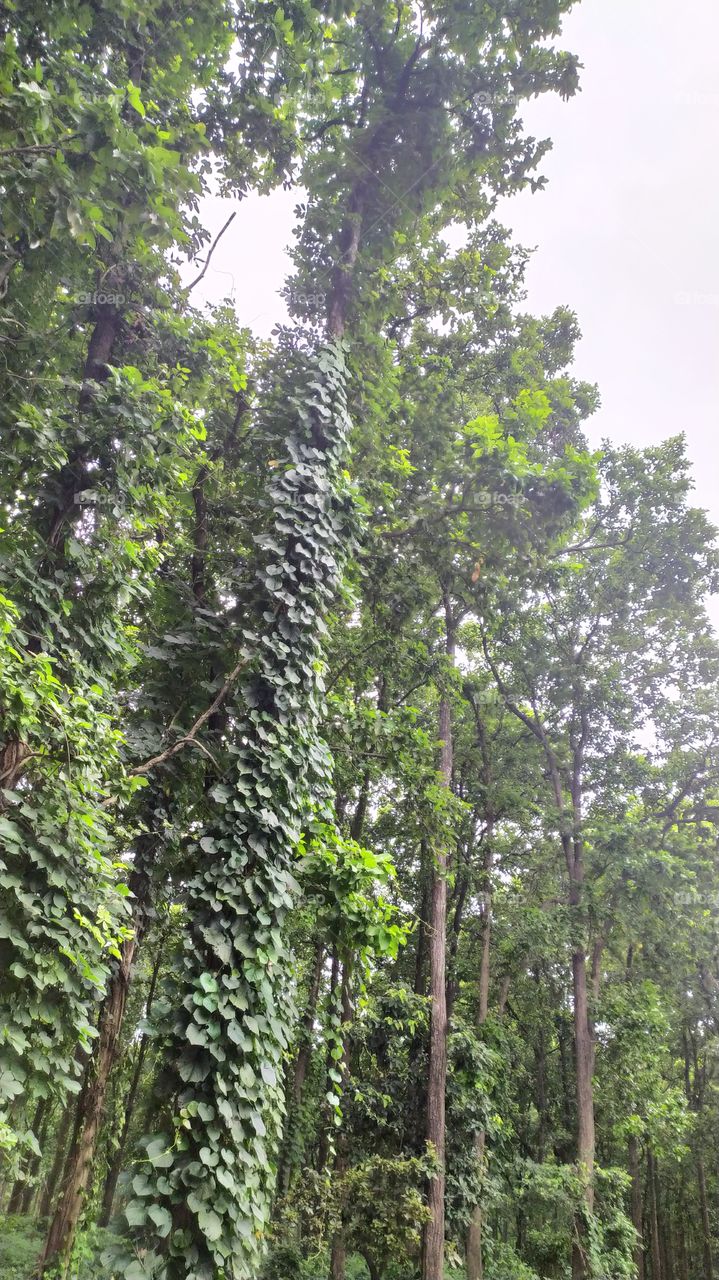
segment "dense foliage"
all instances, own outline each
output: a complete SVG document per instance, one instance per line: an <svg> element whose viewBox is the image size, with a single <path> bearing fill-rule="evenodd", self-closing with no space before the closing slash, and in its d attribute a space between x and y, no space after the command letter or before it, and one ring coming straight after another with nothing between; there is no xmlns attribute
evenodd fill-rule
<svg viewBox="0 0 719 1280"><path fill-rule="evenodd" d="M133 0L0 3L0 420L2 427L0 598L0 1277L63 1276L136 1280L711 1280L719 1260L718 648L703 603L719 584L715 531L691 502L691 476L681 435L647 449L588 448L583 430L598 394L571 374L578 322L565 308L536 319L523 311L525 256L495 219L496 198L541 181L546 144L525 134L520 106L530 95L576 91L577 60L557 44L569 0L440 0L432 4ZM302 190L287 298L291 320L263 344L239 327L230 306L200 309L177 269L185 257L208 266L201 197L267 191L283 181Z"/></svg>

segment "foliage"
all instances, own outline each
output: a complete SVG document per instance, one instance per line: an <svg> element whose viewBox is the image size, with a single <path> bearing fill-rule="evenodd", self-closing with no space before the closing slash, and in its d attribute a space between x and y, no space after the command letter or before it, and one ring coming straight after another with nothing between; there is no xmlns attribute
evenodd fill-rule
<svg viewBox="0 0 719 1280"><path fill-rule="evenodd" d="M578 63L558 40L569 0L444 0L426 5L220 0L69 0L56 5L4 3L0 17L0 368L3 447L0 582L0 1074L4 1273L35 1275L41 1223L77 1213L44 1271L128 1279L417 1280L432 1186L444 1175L447 1274L461 1277L478 1230L486 1280L631 1280L641 1227L646 1280L705 1274L716 1248L719 942L716 925L719 652L703 604L719 580L715 531L691 502L691 476L681 436L645 449L589 448L582 429L598 393L571 372L579 324L566 308L535 318L522 309L527 256L493 218L497 198L544 181L538 169L548 144L525 134L521 103L539 92L574 93ZM292 321L261 343L239 328L230 304L197 311L177 267L209 250L201 199L267 191L278 182L302 184L287 301ZM445 989L447 1084L429 1098L429 1039ZM444 1094L447 1168L427 1145L427 1115ZM447 888L447 937L433 927L433 894Z"/></svg>

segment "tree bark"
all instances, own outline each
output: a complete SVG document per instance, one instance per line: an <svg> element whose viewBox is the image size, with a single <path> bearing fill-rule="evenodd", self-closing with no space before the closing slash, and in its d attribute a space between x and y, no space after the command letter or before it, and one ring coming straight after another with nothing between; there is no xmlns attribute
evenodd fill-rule
<svg viewBox="0 0 719 1280"><path fill-rule="evenodd" d="M11 1193L7 1208L8 1215L23 1213L23 1202L32 1180L38 1168L41 1157L33 1155L25 1163L24 1167L15 1182ZM42 1098L38 1102L32 1122L31 1127L33 1133L37 1139L50 1105L50 1099Z"/></svg>
<svg viewBox="0 0 719 1280"><path fill-rule="evenodd" d="M491 888L489 878L491 874L493 857L491 839L488 842L484 865L484 871L486 879L485 900L485 911L483 925L478 997L477 1026L481 1027L486 1020L489 1004L491 941ZM466 1244L466 1264L467 1280L483 1280L482 1241L482 1206L479 1202L474 1208L468 1232ZM483 1169L486 1141L485 1130L480 1130L474 1136L474 1156L479 1168Z"/></svg>
<svg viewBox="0 0 719 1280"><path fill-rule="evenodd" d="M343 1039L342 1073L346 1083L350 1075L350 1056L349 1027L352 1017L351 986L351 975L350 966L345 962L342 972L341 1000L342 1004L341 1022L345 1028ZM330 1270L330 1280L345 1280L347 1251L346 1246L346 1234L342 1222L331 1243ZM349 1149L346 1134L341 1133L338 1141L334 1167L334 1179L340 1186L349 1166Z"/></svg>
<svg viewBox="0 0 719 1280"><path fill-rule="evenodd" d="M584 1196L587 1212L592 1214L594 1206L594 1188L593 1184L595 1143L593 1088L594 1043L589 1017L585 948L581 947L573 952L572 961L574 1005L574 1031L577 1121L576 1154L578 1173L584 1185ZM572 1254L572 1280L585 1280L587 1257L586 1224L582 1216L575 1221L575 1236Z"/></svg>
<svg viewBox="0 0 719 1280"><path fill-rule="evenodd" d="M52 1108L49 1102L37 1127L36 1134L41 1153L33 1155L28 1171L28 1175L21 1202L20 1211L21 1215L29 1215L39 1193L39 1184L37 1177L42 1161L42 1155L46 1140L52 1112Z"/></svg>
<svg viewBox="0 0 719 1280"><path fill-rule="evenodd" d="M437 1173L429 1180L428 1203L430 1217L424 1232L422 1258L422 1280L443 1280L444 1268L445 1212L444 1206L445 1186L445 1103L447 1062L446 947L447 891L448 854L446 836L442 835L436 852L431 891L431 932L429 952L431 1002L426 1137L434 1152L438 1164ZM439 737L441 742L440 777L442 786L449 790L451 786L453 761L451 706L448 694L444 692L441 696L439 710ZM448 596L445 591L446 647L450 661L454 656L454 629Z"/></svg>
<svg viewBox="0 0 719 1280"><path fill-rule="evenodd" d="M697 1173L702 1231L703 1280L713 1280L712 1244L705 1171L703 1158L700 1153L697 1157Z"/></svg>
<svg viewBox="0 0 719 1280"><path fill-rule="evenodd" d="M126 1150L144 1065L150 1041L148 1036L145 1032L141 1038L125 1106L123 1124L117 1149L114 1154L106 1177L98 1225L106 1227L111 1217L118 1179L121 1171ZM160 971L166 933L163 933L158 942L145 1007L145 1017L150 1017Z"/></svg>
<svg viewBox="0 0 719 1280"><path fill-rule="evenodd" d="M677 1217L677 1244L678 1266L678 1280L689 1280L689 1264L684 1223L685 1219L685 1207L682 1199L679 1203L679 1211Z"/></svg>
<svg viewBox="0 0 719 1280"><path fill-rule="evenodd" d="M39 1210L40 1219L47 1218L54 1200L57 1187L64 1164L67 1141L75 1108L72 1104L68 1103L65 1108L57 1132L55 1153L52 1165L42 1195Z"/></svg>
<svg viewBox="0 0 719 1280"><path fill-rule="evenodd" d="M430 874L427 867L427 857L426 842L422 840L420 850L420 872L422 891L415 958L414 983L414 992L418 995L424 995L426 986L428 920L430 908L430 897L431 883Z"/></svg>
<svg viewBox="0 0 719 1280"><path fill-rule="evenodd" d="M594 1044L589 1018L586 965L586 957L583 948L574 952L572 959L574 998L574 1024L576 1059L577 1129L577 1160L582 1176L586 1178L586 1198L589 1211L593 1209L594 1198L593 1179L595 1147L595 1133L593 1095Z"/></svg>
<svg viewBox="0 0 719 1280"><path fill-rule="evenodd" d="M40 1273L59 1262L63 1274L81 1215L103 1113L108 1081L115 1058L127 997L136 942L134 935L122 944L120 961L110 983L100 1022L96 1053L90 1067L79 1103L79 1121L66 1161L60 1198L50 1225L40 1263Z"/></svg>
<svg viewBox="0 0 719 1280"><path fill-rule="evenodd" d="M647 1155L647 1192L650 1245L650 1253L652 1280L663 1280L663 1273L659 1229L657 1198L657 1183L656 1160L650 1148Z"/></svg>
<svg viewBox="0 0 719 1280"><path fill-rule="evenodd" d="M637 1274L637 1280L644 1280L643 1214L642 1209L642 1197L639 1150L639 1144L636 1135L629 1138L628 1149L628 1169L631 1179L630 1201L632 1222L638 1237L634 1253L634 1257Z"/></svg>

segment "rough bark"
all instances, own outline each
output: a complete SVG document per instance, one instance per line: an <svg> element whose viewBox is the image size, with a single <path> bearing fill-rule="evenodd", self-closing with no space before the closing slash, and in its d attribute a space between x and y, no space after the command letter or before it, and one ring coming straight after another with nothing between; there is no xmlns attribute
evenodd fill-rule
<svg viewBox="0 0 719 1280"><path fill-rule="evenodd" d="M656 1162L653 1152L649 1150L647 1156L647 1207L650 1249L651 1270L652 1280L663 1280L662 1258L659 1229L657 1197L657 1177Z"/></svg>
<svg viewBox="0 0 719 1280"><path fill-rule="evenodd" d="M127 997L136 942L135 936L124 942L121 949L121 959L111 980L101 1015L96 1052L80 1098L78 1122L75 1135L66 1160L60 1197L51 1221L40 1264L41 1272L58 1262L64 1270L83 1209L85 1195L103 1114L108 1082L115 1058Z"/></svg>
<svg viewBox="0 0 719 1280"><path fill-rule="evenodd" d="M689 1261L686 1241L685 1222L685 1207L682 1200L679 1203L679 1211L677 1217L677 1245L678 1267L678 1280L689 1280Z"/></svg>
<svg viewBox="0 0 719 1280"><path fill-rule="evenodd" d="M65 1159L67 1142L75 1108L72 1103L68 1103L65 1108L57 1131L55 1152L51 1168L42 1193L39 1210L40 1219L46 1219L52 1206Z"/></svg>
<svg viewBox="0 0 719 1280"><path fill-rule="evenodd" d="M118 1179L122 1168L144 1066L150 1041L148 1036L145 1032L141 1037L125 1106L122 1128L117 1148L113 1156L104 1185L102 1202L98 1223L102 1227L106 1227L111 1217ZM157 946L145 1007L145 1016L150 1017L161 966L165 937L164 933Z"/></svg>
<svg viewBox="0 0 719 1280"><path fill-rule="evenodd" d="M711 1228L709 1213L705 1169L703 1158L700 1153L697 1157L697 1180L698 1184L702 1234L703 1280L713 1280L713 1266Z"/></svg>
<svg viewBox="0 0 719 1280"><path fill-rule="evenodd" d="M40 1153L33 1156L28 1169L28 1175L21 1201L20 1208L21 1215L29 1215L38 1196L40 1188L38 1180L38 1174L40 1169L52 1112L52 1108L49 1104L45 1109L38 1125L34 1128L40 1149Z"/></svg>
<svg viewBox="0 0 719 1280"><path fill-rule="evenodd" d="M586 1196L588 1207L592 1210L594 1201L593 1180L595 1145L595 1134L593 1096L593 1084L594 1044L589 1019L586 965L584 949L575 951L572 960L574 995L574 1025L576 1060L577 1125L577 1161L581 1172L587 1181Z"/></svg>
<svg viewBox="0 0 719 1280"><path fill-rule="evenodd" d="M636 1136L632 1136L629 1140L628 1147L628 1169L631 1179L630 1201L632 1222L638 1237L637 1243L634 1252L634 1259L637 1272L637 1280L644 1280L643 1214L642 1209L642 1195L639 1150L639 1144Z"/></svg>
<svg viewBox="0 0 719 1280"><path fill-rule="evenodd" d="M447 1062L446 947L447 893L448 854L444 835L436 848L431 893L431 932L429 949L431 1006L426 1128L427 1141L432 1147L438 1163L437 1173L429 1180L428 1203L430 1217L424 1232L422 1258L422 1280L443 1280L444 1266L445 1215L444 1206L445 1184L445 1103ZM440 770L441 783L447 790L451 787L453 760L451 706L448 694L444 692L440 698L438 731L441 743ZM447 650L450 661L454 655L454 631L449 602L445 595Z"/></svg>
<svg viewBox="0 0 719 1280"><path fill-rule="evenodd" d="M345 1083L349 1078L351 1069L350 1058L349 1028L352 1017L351 984L351 972L349 964L344 964L342 974L341 999L342 1007L341 1018L345 1031L343 1037L342 1072ZM345 1280L347 1253L345 1228L342 1224L331 1240L330 1280ZM349 1146L346 1134L342 1132L338 1141L334 1167L334 1177L336 1184L340 1186L349 1166Z"/></svg>
<svg viewBox="0 0 719 1280"><path fill-rule="evenodd" d="M428 920L430 908L430 900L431 880L427 865L427 855L426 842L422 840L420 851L420 873L422 888L422 893L418 924L413 988L416 995L424 995L426 987Z"/></svg>
<svg viewBox="0 0 719 1280"><path fill-rule="evenodd" d="M484 867L487 886L485 901L485 911L483 920L482 941L478 995L477 1026L481 1027L486 1020L489 1004L491 941L491 896L489 879L492 868L492 848L490 839L487 845ZM467 1280L482 1280L483 1274L482 1245L482 1206L478 1203L474 1209L468 1232L466 1244L466 1264ZM474 1156L479 1168L483 1168L486 1142L485 1130L480 1130L474 1135Z"/></svg>
<svg viewBox="0 0 719 1280"><path fill-rule="evenodd" d="M7 1208L8 1215L23 1213L23 1203L27 1192L37 1171L41 1157L33 1156L26 1161L22 1170L13 1186ZM31 1124L31 1130L38 1141L42 1125L46 1119L50 1103L50 1099L44 1098L39 1100Z"/></svg>

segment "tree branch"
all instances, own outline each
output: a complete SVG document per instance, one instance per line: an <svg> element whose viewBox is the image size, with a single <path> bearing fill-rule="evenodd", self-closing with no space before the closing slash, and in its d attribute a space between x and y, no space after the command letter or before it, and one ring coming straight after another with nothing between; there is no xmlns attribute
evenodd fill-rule
<svg viewBox="0 0 719 1280"><path fill-rule="evenodd" d="M196 740L197 734L221 705L241 671L249 663L249 658L243 658L238 662L211 704L198 718L188 733L181 738L164 751L130 770L130 776L137 776L148 772L172 757L186 746L193 744L202 750L206 750Z"/></svg>
<svg viewBox="0 0 719 1280"><path fill-rule="evenodd" d="M236 216L236 211L234 211L218 233L210 248L201 271L198 275L187 287L185 292L188 293L202 280L209 266L213 254L220 240Z"/></svg>

